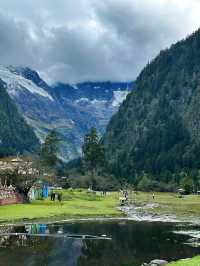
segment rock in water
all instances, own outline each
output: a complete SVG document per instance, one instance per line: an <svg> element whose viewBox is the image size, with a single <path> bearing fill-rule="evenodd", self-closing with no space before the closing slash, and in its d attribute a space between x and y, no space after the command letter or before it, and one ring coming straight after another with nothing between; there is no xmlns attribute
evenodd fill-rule
<svg viewBox="0 0 200 266"><path fill-rule="evenodd" d="M164 266L168 264L168 262L164 260L160 260L156 259L156 260L151 261L149 265L150 266Z"/></svg>

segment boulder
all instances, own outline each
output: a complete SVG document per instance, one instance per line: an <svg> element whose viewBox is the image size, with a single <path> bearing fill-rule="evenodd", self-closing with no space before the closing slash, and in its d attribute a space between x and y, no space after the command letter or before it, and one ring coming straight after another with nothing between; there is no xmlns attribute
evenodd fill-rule
<svg viewBox="0 0 200 266"><path fill-rule="evenodd" d="M151 261L149 265L150 266L164 266L168 264L168 262L164 260L160 260L156 259L156 260Z"/></svg>

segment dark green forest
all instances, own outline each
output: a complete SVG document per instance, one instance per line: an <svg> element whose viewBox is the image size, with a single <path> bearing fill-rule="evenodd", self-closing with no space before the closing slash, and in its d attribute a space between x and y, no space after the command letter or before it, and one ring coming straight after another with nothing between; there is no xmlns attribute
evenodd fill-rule
<svg viewBox="0 0 200 266"><path fill-rule="evenodd" d="M0 157L11 155L15 155L18 153L29 153L36 152L39 147L39 142L34 133L32 129L28 126L24 120L19 114L14 104L6 92L4 83L0 79Z"/></svg>
<svg viewBox="0 0 200 266"><path fill-rule="evenodd" d="M154 182L154 186L158 186L162 183L171 185L172 187L183 182L195 184L196 188L198 186L200 163L200 29L186 39L175 44L168 49L163 51L150 63L145 67L137 79L135 88L120 108L117 114L113 116L107 128L106 133L103 138L103 143L106 151L106 155L109 165L109 171L115 175L118 179L124 178L129 181L138 184L144 182L144 180Z"/></svg>

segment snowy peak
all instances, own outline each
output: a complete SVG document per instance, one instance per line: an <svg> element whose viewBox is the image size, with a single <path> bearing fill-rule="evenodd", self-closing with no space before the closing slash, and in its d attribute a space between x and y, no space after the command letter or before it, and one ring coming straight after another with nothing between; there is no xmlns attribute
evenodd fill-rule
<svg viewBox="0 0 200 266"><path fill-rule="evenodd" d="M50 89L49 88L48 84L42 79L41 78L37 72L33 70L28 67L17 67L9 66L8 69L13 73L23 77L26 79L30 80L36 85L46 90Z"/></svg>
<svg viewBox="0 0 200 266"><path fill-rule="evenodd" d="M72 85L59 83L54 86L52 91L55 97L59 99L63 98L67 98L71 100L75 100L86 99L89 101L98 100L108 101L112 102L112 101L117 98L120 102L119 96L120 97L122 102L130 91L131 92L134 86L134 82L85 82L83 83L79 83L75 85L77 86ZM121 93L119 92L125 92L123 93L119 94Z"/></svg>
<svg viewBox="0 0 200 266"><path fill-rule="evenodd" d="M41 87L36 85L32 80L28 79L27 79L21 75L20 75L16 72L10 70L9 67L0 66L0 79L4 81L7 85L7 89L8 93L12 96L19 96L21 90L22 91L27 91L32 94L35 94L48 99L49 100L53 101L53 99L51 95Z"/></svg>

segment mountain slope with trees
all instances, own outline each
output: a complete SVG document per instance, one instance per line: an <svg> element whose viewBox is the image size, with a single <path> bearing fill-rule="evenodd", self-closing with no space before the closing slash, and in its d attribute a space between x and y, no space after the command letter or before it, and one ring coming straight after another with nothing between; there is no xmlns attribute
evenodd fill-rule
<svg viewBox="0 0 200 266"><path fill-rule="evenodd" d="M28 126L24 120L20 115L17 110L17 109L7 93L5 83L0 80L0 156L14 155L18 153L35 152L39 146L39 142L34 133L32 129Z"/></svg>
<svg viewBox="0 0 200 266"><path fill-rule="evenodd" d="M106 151L107 158L109 162L111 172L120 178L124 177L130 181L135 182L139 180L139 176L145 176L160 182L173 182L178 183L183 177L192 176L197 178L200 167L200 58L200 29L186 39L177 43L166 50L161 52L154 60L145 67L137 79L135 89L127 98L120 108L117 114L113 116L107 128L107 132L104 136L103 141Z"/></svg>

